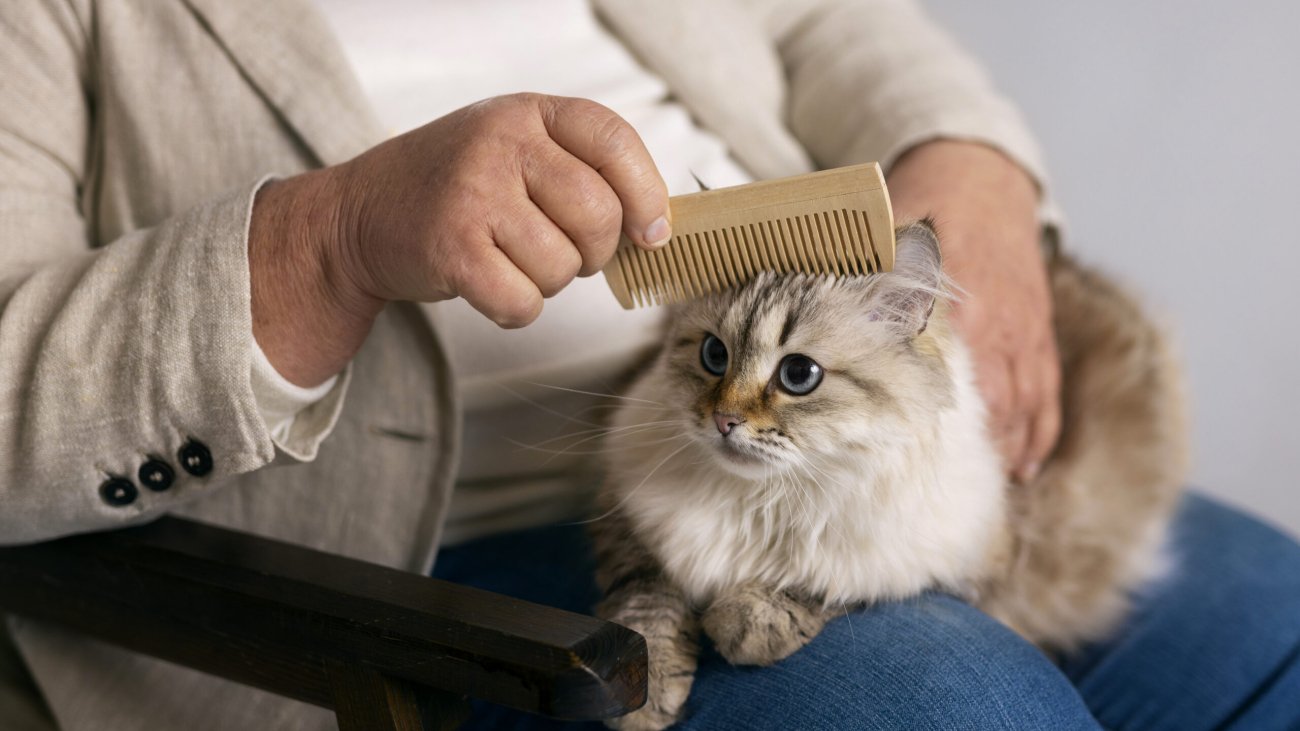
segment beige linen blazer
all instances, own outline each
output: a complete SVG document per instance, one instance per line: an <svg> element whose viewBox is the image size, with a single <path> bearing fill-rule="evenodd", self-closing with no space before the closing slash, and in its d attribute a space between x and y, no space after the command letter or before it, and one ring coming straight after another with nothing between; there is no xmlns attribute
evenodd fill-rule
<svg viewBox="0 0 1300 731"><path fill-rule="evenodd" d="M309 0L31 0L0 3L0 543L18 543L133 524L169 511L413 571L428 571L454 476L458 434L455 396L435 330L414 305L393 305L382 315L366 345L328 396L303 414L290 441L274 443L260 417L250 387L250 324L247 231L252 198L263 180L349 159L383 138L337 43ZM888 163L908 147L935 136L974 139L999 147L1043 181L1037 150L1016 112L994 92L982 72L907 0L592 0L604 21L706 127L726 140L735 158L760 178L872 160ZM30 620L9 619L13 647L0 637L0 728L41 723L16 677L30 672L61 729L332 729L332 716L324 711L85 640ZM169 465L175 478L161 486L141 467L152 460Z"/></svg>

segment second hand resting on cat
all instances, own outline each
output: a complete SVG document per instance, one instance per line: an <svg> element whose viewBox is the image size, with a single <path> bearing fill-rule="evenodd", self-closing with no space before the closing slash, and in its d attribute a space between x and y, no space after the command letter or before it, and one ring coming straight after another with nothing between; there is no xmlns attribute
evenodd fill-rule
<svg viewBox="0 0 1300 731"><path fill-rule="evenodd" d="M1058 255L1050 263L1058 343L1062 357L1064 426L1060 443L1036 480L1022 488L1009 485L988 432L968 353L947 323L948 300L937 237L928 221L900 228L894 272L854 279L765 274L739 289L674 307L662 349L615 412L607 446L607 475L593 529L604 598L597 614L641 632L649 648L649 698L644 708L609 723L621 729L661 729L677 720L692 685L701 628L731 663L767 665L784 658L814 638L829 618L856 608L938 589L963 597L1051 653L1066 652L1113 630L1124 615L1127 593L1159 571L1163 533L1184 478L1185 430L1179 375L1164 339L1129 298L1103 278Z"/></svg>

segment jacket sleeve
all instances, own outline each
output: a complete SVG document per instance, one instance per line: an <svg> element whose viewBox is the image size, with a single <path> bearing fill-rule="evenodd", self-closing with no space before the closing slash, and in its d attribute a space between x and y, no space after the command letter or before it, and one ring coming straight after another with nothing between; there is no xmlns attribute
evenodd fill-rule
<svg viewBox="0 0 1300 731"><path fill-rule="evenodd" d="M260 415L250 385L250 306L247 235L252 199L261 181L250 181L225 197L110 242L93 242L87 212L94 209L86 172L94 167L94 94L87 67L88 30L80 13L70 2L8 3L0 14L0 544L20 543L141 521L212 490L225 478L264 466L277 454ZM316 407L337 414L343 386Z"/></svg>
<svg viewBox="0 0 1300 731"><path fill-rule="evenodd" d="M1017 109L995 89L981 66L911 0L746 0L761 16L761 21L777 47L789 83L788 124L821 168L877 160L887 169L903 152L922 142L942 138L976 141L1000 150L1034 177L1043 193L1043 222L1055 226L1059 217L1050 199L1046 171L1038 145Z"/></svg>

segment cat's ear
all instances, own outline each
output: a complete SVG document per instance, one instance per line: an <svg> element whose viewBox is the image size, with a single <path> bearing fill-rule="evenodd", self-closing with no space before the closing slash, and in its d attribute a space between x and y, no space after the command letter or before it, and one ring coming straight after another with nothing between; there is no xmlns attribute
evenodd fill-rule
<svg viewBox="0 0 1300 731"><path fill-rule="evenodd" d="M937 298L945 296L944 281L939 243L933 224L928 218L917 222L902 226L896 230L896 251L893 271L880 275L872 288L869 303L870 319L895 324L904 335L911 337L922 333L925 329Z"/></svg>

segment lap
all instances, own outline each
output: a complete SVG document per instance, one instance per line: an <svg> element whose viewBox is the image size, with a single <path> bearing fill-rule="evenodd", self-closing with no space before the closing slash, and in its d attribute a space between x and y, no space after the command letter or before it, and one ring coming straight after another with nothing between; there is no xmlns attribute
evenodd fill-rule
<svg viewBox="0 0 1300 731"><path fill-rule="evenodd" d="M1172 529L1170 572L1136 597L1134 611L1120 634L1112 641L1087 649L1062 666L1104 726L1120 731L1131 729L1300 729L1300 547L1292 539L1250 517L1205 498L1190 494L1184 501Z"/></svg>
<svg viewBox="0 0 1300 731"><path fill-rule="evenodd" d="M883 604L833 620L809 646L771 668L736 668L706 647L682 729L833 728L1096 728L1089 711L1109 728L1289 728L1300 722L1300 691L1296 654L1300 644L1300 547L1281 534L1204 498L1191 497L1184 503L1174 531L1175 570L1140 597L1132 620L1116 640L1087 650L1057 669L1032 647L983 614L952 597L929 595L905 602ZM580 526L554 526L484 539L440 553L435 576L587 614L599 598L589 544ZM468 728L517 729L598 729L604 726L551 721L482 705Z"/></svg>
<svg viewBox="0 0 1300 731"><path fill-rule="evenodd" d="M1093 729L1098 728L1074 688L1038 650L983 613L948 595L929 594L906 601L885 604L846 614L828 623L820 635L794 655L769 668L734 667L714 652L705 650L682 730L821 729Z"/></svg>

